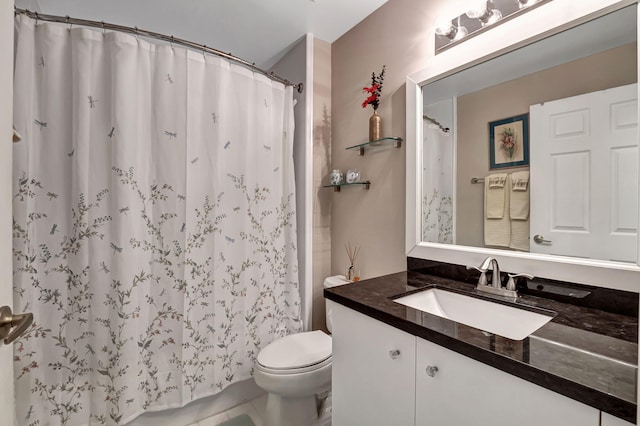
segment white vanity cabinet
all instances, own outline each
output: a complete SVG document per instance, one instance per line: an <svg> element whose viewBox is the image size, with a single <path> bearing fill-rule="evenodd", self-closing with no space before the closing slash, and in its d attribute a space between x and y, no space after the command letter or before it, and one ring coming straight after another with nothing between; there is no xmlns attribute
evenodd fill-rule
<svg viewBox="0 0 640 426"><path fill-rule="evenodd" d="M479 425L504 426L600 426L600 412L596 409L432 343L407 333L337 303L333 310L332 425L337 426L406 426L456 426ZM602 426L619 426L625 423L603 423Z"/></svg>
<svg viewBox="0 0 640 426"><path fill-rule="evenodd" d="M417 337L416 420L416 426L460 426L464 425L519 426L597 426L601 423L599 410L581 403L445 348Z"/></svg>
<svg viewBox="0 0 640 426"><path fill-rule="evenodd" d="M415 336L337 304L332 310L333 340L332 369L332 426L377 426L413 426L415 415Z"/></svg>
<svg viewBox="0 0 640 426"><path fill-rule="evenodd" d="M601 421L600 425L603 426L635 426L635 424L629 422L613 416L607 413L603 412L602 413Z"/></svg>

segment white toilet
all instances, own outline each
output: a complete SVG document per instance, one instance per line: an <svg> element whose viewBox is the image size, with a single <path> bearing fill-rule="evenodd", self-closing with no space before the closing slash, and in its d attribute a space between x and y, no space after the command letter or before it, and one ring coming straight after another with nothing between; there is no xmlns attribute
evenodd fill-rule
<svg viewBox="0 0 640 426"><path fill-rule="evenodd" d="M268 393L265 415L265 426L326 426L330 424L330 410L319 410L317 396L330 391L331 383L332 341L330 336L321 330L293 334L274 341L261 350L255 363L254 378L257 385ZM324 289L349 283L342 275L325 278ZM327 328L331 332L331 301L327 300L326 308ZM319 417L319 411L329 411L323 415ZM326 401L323 408L331 403Z"/></svg>

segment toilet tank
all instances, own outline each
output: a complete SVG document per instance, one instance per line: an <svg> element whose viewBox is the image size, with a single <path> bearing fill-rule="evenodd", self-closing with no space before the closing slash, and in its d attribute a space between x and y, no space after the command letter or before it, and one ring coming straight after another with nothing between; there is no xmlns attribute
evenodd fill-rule
<svg viewBox="0 0 640 426"><path fill-rule="evenodd" d="M329 288L349 283L352 282L348 280L342 275L338 275L332 276L326 278L324 282L324 288ZM326 325L329 332L332 332L332 327L331 312L335 302L325 299L326 308Z"/></svg>

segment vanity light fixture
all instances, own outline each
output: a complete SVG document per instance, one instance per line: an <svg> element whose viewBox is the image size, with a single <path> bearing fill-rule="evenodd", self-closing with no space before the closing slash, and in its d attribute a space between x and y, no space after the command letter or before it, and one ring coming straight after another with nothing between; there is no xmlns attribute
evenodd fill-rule
<svg viewBox="0 0 640 426"><path fill-rule="evenodd" d="M536 8L552 0L470 0L468 4L466 12L452 19L440 19L436 24L434 30L436 35L435 40L435 50L436 54L459 43L493 27L507 21Z"/></svg>

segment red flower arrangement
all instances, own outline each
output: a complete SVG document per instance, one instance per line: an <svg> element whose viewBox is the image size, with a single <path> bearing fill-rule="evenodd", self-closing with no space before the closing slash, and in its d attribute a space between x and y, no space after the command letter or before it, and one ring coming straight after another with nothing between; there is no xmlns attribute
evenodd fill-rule
<svg viewBox="0 0 640 426"><path fill-rule="evenodd" d="M369 104L373 107L374 111L378 109L379 105L379 101L381 96L384 77L386 65L383 65L382 69L380 74L376 76L373 72L371 79L372 83L370 87L364 87L363 91L369 95L362 104L362 108L366 108Z"/></svg>

